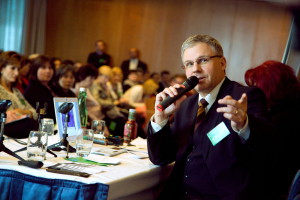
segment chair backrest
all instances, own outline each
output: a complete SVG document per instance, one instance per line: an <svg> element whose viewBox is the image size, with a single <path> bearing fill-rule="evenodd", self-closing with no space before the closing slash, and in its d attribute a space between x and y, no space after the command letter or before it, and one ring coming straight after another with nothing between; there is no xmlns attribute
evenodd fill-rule
<svg viewBox="0 0 300 200"><path fill-rule="evenodd" d="M291 185L288 197L288 200L300 200L300 171L299 169L295 176Z"/></svg>

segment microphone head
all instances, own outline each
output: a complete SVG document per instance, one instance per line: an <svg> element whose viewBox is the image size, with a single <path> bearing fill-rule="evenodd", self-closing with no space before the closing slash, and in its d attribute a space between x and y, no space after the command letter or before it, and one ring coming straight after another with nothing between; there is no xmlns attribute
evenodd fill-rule
<svg viewBox="0 0 300 200"><path fill-rule="evenodd" d="M196 76L192 76L190 77L185 81L184 85L191 88L194 88L199 82L198 78Z"/></svg>
<svg viewBox="0 0 300 200"><path fill-rule="evenodd" d="M11 100L6 100L2 99L1 101L0 99L0 112L2 113L7 111L7 110L12 104Z"/></svg>
<svg viewBox="0 0 300 200"><path fill-rule="evenodd" d="M59 106L58 111L59 112L63 114L67 114L73 107L73 103L71 103L65 102Z"/></svg>

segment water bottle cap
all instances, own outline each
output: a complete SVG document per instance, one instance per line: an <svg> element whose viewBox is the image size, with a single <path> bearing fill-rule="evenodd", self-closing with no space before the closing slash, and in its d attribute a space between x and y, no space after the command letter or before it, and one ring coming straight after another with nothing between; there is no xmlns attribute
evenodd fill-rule
<svg viewBox="0 0 300 200"><path fill-rule="evenodd" d="M81 92L85 92L86 90L87 89L82 87L78 90Z"/></svg>
<svg viewBox="0 0 300 200"><path fill-rule="evenodd" d="M129 109L129 112L134 113L137 111L134 109Z"/></svg>

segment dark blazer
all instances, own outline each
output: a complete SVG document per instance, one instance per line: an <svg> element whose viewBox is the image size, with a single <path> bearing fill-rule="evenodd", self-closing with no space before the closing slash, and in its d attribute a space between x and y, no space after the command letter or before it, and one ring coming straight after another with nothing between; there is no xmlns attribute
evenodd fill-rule
<svg viewBox="0 0 300 200"><path fill-rule="evenodd" d="M112 66L112 59L110 55L106 53L102 53L101 55L96 52L93 52L89 54L87 61L87 63L94 65L97 69L98 68L104 65Z"/></svg>
<svg viewBox="0 0 300 200"><path fill-rule="evenodd" d="M24 96L31 105L35 108L36 108L36 102L39 102L40 107L44 107L44 106L45 101L48 105L47 108L47 114L46 112L45 118L50 118L54 120L55 122L55 113L53 99L54 95L51 90L50 90L39 82L40 81L35 81L31 80L27 88L24 93Z"/></svg>
<svg viewBox="0 0 300 200"><path fill-rule="evenodd" d="M129 74L130 69L129 71L130 60L126 60L122 62L121 67L123 74L124 78L123 76L123 80L126 80ZM147 64L145 63L140 60L138 60L137 70L142 70L140 71L146 72L148 69Z"/></svg>
<svg viewBox="0 0 300 200"><path fill-rule="evenodd" d="M264 143L270 136L270 127L269 122L264 118L267 114L267 108L265 98L263 92L256 88L245 87L226 78L217 96L216 100L206 115L204 120L194 133L194 127L198 104L198 94L192 96L186 99L175 114L175 118L172 127L168 125L164 127L158 132L154 134L150 124L148 128L148 148L150 160L155 164L160 165L166 165L176 160L172 174L161 195L161 199L208 199L237 200L260 199L260 195L265 191L264 180L265 166L261 164L268 159L269 152L261 149L272 150L267 146L273 143ZM224 106L217 104L218 100L230 94L235 100L239 99L243 93L247 93L248 101L248 115L250 131L250 138L246 141L242 141L238 134L232 130L230 121L223 117L223 114L217 113L216 108ZM230 134L213 147L206 134L221 122L224 122L230 133Z"/></svg>

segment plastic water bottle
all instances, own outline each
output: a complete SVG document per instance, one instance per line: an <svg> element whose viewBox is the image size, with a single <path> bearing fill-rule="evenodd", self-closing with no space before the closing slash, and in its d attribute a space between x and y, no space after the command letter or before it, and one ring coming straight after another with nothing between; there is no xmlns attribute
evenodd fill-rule
<svg viewBox="0 0 300 200"><path fill-rule="evenodd" d="M80 88L79 91L78 97L79 111L80 117L81 127L85 127L87 126L88 114L86 104L86 99L87 95L86 90L85 88Z"/></svg>
<svg viewBox="0 0 300 200"><path fill-rule="evenodd" d="M124 129L124 143L130 144L131 140L136 138L137 136L137 126L138 126L136 122L136 116L135 118L136 113L135 109L129 109L129 113L128 120L125 124Z"/></svg>

